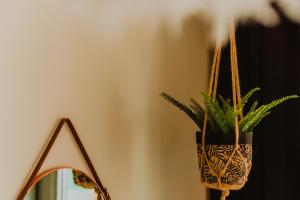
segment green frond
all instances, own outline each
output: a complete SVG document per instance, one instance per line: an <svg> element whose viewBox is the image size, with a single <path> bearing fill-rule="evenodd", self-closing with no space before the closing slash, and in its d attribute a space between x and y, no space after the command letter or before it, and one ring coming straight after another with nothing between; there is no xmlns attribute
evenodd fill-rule
<svg viewBox="0 0 300 200"><path fill-rule="evenodd" d="M260 116L252 126L253 127L248 128L250 129L246 131L248 132L251 131L252 133L253 130L262 120L263 119L267 116L271 114L271 111L270 111L268 112L267 112Z"/></svg>
<svg viewBox="0 0 300 200"><path fill-rule="evenodd" d="M209 120L210 124L215 131L220 131L224 133L228 133L229 131L228 123L227 123L225 114L220 106L218 101L208 96L207 94L203 93L205 103L209 118Z"/></svg>
<svg viewBox="0 0 300 200"><path fill-rule="evenodd" d="M224 112L227 125L228 129L228 132L233 130L234 124L234 120L235 116L240 114L241 113L241 109L239 110L234 111L233 107L230 105L231 101L230 99L226 99L226 100L220 95L219 94L219 99L221 100L223 108L223 112Z"/></svg>
<svg viewBox="0 0 300 200"><path fill-rule="evenodd" d="M196 113L192 111L189 107L180 102L171 96L165 93L161 93L161 96L178 108L185 113L194 121L201 131L203 126L203 119L198 117Z"/></svg>
<svg viewBox="0 0 300 200"><path fill-rule="evenodd" d="M204 106L202 107L195 99L191 98L191 104L188 106L180 102L166 93L162 93L161 96L185 113L194 121L201 131L203 127L205 113L207 112L208 120L208 129L214 133L232 133L234 129L234 119L242 113L245 106L249 99L256 91L260 90L260 88L254 88L247 93L242 99L240 104L238 104L235 110L231 104L231 99L225 99L221 96L219 96L219 101L209 96L205 93L202 93L204 97ZM258 101L255 101L251 106L248 113L242 118L244 119L239 118L239 126L241 133L245 133L253 130L266 116L270 115L272 109L287 100L292 99L299 98L299 95L292 95L273 100L269 104L258 106Z"/></svg>
<svg viewBox="0 0 300 200"><path fill-rule="evenodd" d="M252 105L249 111L250 112L254 111L256 108L258 104L258 101L255 101Z"/></svg>
<svg viewBox="0 0 300 200"><path fill-rule="evenodd" d="M205 111L204 109L195 99L191 98L191 102L190 107L197 115L199 120L204 121Z"/></svg>
<svg viewBox="0 0 300 200"><path fill-rule="evenodd" d="M199 115L204 116L205 114L205 109L194 99L192 98L190 99L192 104L191 103L190 107L195 107L193 108Z"/></svg>
<svg viewBox="0 0 300 200"><path fill-rule="evenodd" d="M242 97L241 102L238 106L239 110L240 108L242 113L243 111L245 106L251 96L256 92L260 90L260 89L261 88L258 87L254 88L247 93L246 94L246 95Z"/></svg>
<svg viewBox="0 0 300 200"><path fill-rule="evenodd" d="M242 130L244 131L242 132L247 132L255 123L256 125L258 124L257 121L270 110L280 104L287 100L292 99L299 98L299 96L297 95L293 95L289 96L283 97L282 98L275 100L274 100L270 103L266 105L260 110L257 113L256 111L256 115L251 118L244 126Z"/></svg>
<svg viewBox="0 0 300 200"><path fill-rule="evenodd" d="M194 104L195 105L200 109L204 111L204 108L200 105L201 104L197 102L194 98L190 98L190 99L193 105Z"/></svg>
<svg viewBox="0 0 300 200"><path fill-rule="evenodd" d="M196 106L192 105L190 105L190 107L197 116L198 120L203 121L204 121L204 113L203 115L200 111L199 113L199 110Z"/></svg>
<svg viewBox="0 0 300 200"><path fill-rule="evenodd" d="M220 94L219 96L219 100L220 98L223 107L223 111L226 112L227 112L228 109L231 108L230 102L232 101L230 99L226 99L226 101Z"/></svg>
<svg viewBox="0 0 300 200"><path fill-rule="evenodd" d="M221 99L222 105L226 104L226 102L224 98L220 95L219 96L220 101Z"/></svg>
<svg viewBox="0 0 300 200"><path fill-rule="evenodd" d="M258 87L257 87L252 89L247 93L246 94L246 95L242 97L242 101L241 99L242 104L243 104L247 103L250 97L256 92L262 89Z"/></svg>
<svg viewBox="0 0 300 200"><path fill-rule="evenodd" d="M212 118L212 116L210 114L210 109L209 111L210 105L210 98L206 93L202 93L202 94L204 98L205 110L206 114L207 112L208 122L213 132L218 132L220 131L214 118Z"/></svg>
<svg viewBox="0 0 300 200"><path fill-rule="evenodd" d="M234 129L234 120L236 115L234 111L232 110L234 110L233 107L230 106L226 109L225 113L225 117L227 124L227 126L230 132L231 131Z"/></svg>
<svg viewBox="0 0 300 200"><path fill-rule="evenodd" d="M264 109L265 105L260 106L258 109L257 109L247 113L244 117L239 123L240 130L242 130L242 132L247 132L248 130L249 129L245 127L248 122L252 120L255 116L257 116L260 111Z"/></svg>

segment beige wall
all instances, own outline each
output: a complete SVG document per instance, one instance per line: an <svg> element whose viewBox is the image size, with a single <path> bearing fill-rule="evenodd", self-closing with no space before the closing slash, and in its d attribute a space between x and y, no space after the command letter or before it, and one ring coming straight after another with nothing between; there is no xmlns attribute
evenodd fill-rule
<svg viewBox="0 0 300 200"><path fill-rule="evenodd" d="M71 117L104 183L114 200L181 200L185 199L194 200L204 199L205 191L199 182L195 137L195 127L189 119L166 102L159 95L161 91L166 91L186 101L192 96L199 98L201 90L205 90L207 79L207 50L205 31L196 19L188 19L184 26L182 38L171 38L163 27L153 35L148 34L142 25L131 26L115 41L106 38L93 15L89 17L81 18L69 12L69 1L27 1L12 0L7 3L0 3L0 90L1 94L0 115L0 140L1 176L0 189L1 199L6 200L14 199L24 183L34 162L61 117ZM60 166L71 166L84 169L83 163L69 135L63 134L42 169Z"/></svg>

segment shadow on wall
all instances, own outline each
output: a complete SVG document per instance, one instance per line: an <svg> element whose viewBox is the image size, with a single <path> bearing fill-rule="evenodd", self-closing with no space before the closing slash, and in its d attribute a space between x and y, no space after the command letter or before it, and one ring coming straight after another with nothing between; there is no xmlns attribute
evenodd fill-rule
<svg viewBox="0 0 300 200"><path fill-rule="evenodd" d="M207 87L208 76L207 67L208 32L205 30L205 26L196 18L191 17L185 21L181 38L174 38L169 35L167 29L163 26L155 36L150 36L146 34L141 34L142 30L131 32L119 41L127 41L120 46L126 46L126 50L114 49L114 56L119 59L116 64L114 73L115 79L110 86L111 92L108 110L114 110L114 112L108 112L106 124L109 134L106 142L110 144L110 159L114 163L112 176L120 181L111 185L112 196L117 199L126 197L131 198L178 200L187 199L205 199L206 193L199 181L198 165L195 134L196 128L188 118L160 97L160 92L165 91L188 102L190 97L200 98L200 91L205 91ZM124 195L119 196L116 188L127 191L120 192Z"/></svg>
<svg viewBox="0 0 300 200"><path fill-rule="evenodd" d="M198 169L197 151L196 140L195 136L196 126L186 115L157 95L154 96L155 100L152 104L151 115L153 129L152 133L156 141L154 141L159 148L154 150L159 168L157 171L161 180L160 190L162 191L161 199L205 199L205 189L200 185ZM158 83L156 93L164 91L189 104L190 96L200 100L200 91L207 91L208 73L207 51L208 47L208 33L205 26L196 18L191 17L185 21L182 36L179 40L173 40L169 38L165 31L160 39L161 49L161 60L156 78ZM177 191L173 193L166 193L163 191Z"/></svg>

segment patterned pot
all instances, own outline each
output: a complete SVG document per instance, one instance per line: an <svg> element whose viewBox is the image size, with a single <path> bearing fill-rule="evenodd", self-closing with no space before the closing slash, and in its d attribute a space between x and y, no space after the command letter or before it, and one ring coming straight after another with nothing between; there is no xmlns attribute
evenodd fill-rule
<svg viewBox="0 0 300 200"><path fill-rule="evenodd" d="M252 132L244 133L239 136L239 142L237 146L235 146L235 139L234 134L230 134L226 135L223 133L218 134L214 134L206 133L205 146L203 149L202 142L202 136L200 132L197 132L198 156L199 161L200 179L205 186L209 188L221 190L237 190L242 188L247 180L251 168L252 162Z"/></svg>

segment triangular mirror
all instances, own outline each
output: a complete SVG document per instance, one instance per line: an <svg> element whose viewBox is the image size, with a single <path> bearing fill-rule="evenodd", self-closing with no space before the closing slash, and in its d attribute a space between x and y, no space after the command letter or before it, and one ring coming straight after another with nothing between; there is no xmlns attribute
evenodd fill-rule
<svg viewBox="0 0 300 200"><path fill-rule="evenodd" d="M25 185L18 196L17 200L37 200L42 198L47 200L51 196L51 200L65 199L68 200L74 200L74 196L78 197L81 200L110 200L110 197L106 189L101 182L99 177L85 148L71 120L67 118L62 118L59 123L37 163ZM80 151L88 166L93 177L90 177L83 172L77 169L71 168L57 168L49 170L40 174L38 174L53 145L62 129L62 127L66 124L70 131ZM69 188L74 188L71 193ZM45 188L42 191L41 188ZM78 191L74 191L78 188ZM63 188L65 188L65 192Z"/></svg>

